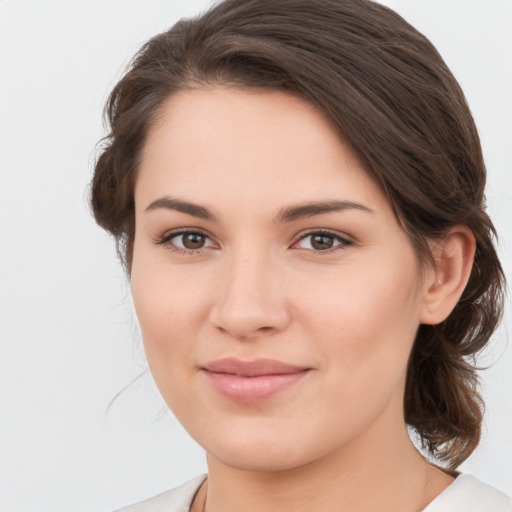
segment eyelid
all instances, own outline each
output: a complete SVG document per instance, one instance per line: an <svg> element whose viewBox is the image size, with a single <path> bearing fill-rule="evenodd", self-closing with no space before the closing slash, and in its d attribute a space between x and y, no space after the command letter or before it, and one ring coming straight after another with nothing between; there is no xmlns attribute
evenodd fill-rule
<svg viewBox="0 0 512 512"><path fill-rule="evenodd" d="M322 228L318 228L316 229L311 229L301 233L296 237L296 241L293 242L292 247L293 249L300 242L309 236L318 235L326 235L334 238L339 244L329 249L320 250L297 248L303 250L313 252L320 254L324 254L333 252L333 251L345 249L348 246L354 245L355 242L353 238L346 234L334 230Z"/></svg>
<svg viewBox="0 0 512 512"><path fill-rule="evenodd" d="M218 246L218 244L210 234L206 231L204 229L192 227L185 227L172 230L166 232L160 237L154 238L154 243L158 245L162 245L174 252L186 254L198 254L206 249L210 249L212 246L203 247L196 249L190 249L182 248L172 244L171 240L174 238L184 234L198 234L210 240L214 246Z"/></svg>
<svg viewBox="0 0 512 512"><path fill-rule="evenodd" d="M155 244L159 244L164 243L172 238L181 234L200 234L209 238L211 238L209 234L200 228L184 227L186 228L180 228L174 229L167 231L162 235L154 239Z"/></svg>

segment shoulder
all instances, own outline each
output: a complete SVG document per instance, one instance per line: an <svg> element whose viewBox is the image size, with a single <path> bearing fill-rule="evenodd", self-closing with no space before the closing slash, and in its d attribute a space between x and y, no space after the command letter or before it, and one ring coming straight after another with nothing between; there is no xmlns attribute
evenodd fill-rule
<svg viewBox="0 0 512 512"><path fill-rule="evenodd" d="M459 475L451 485L432 502L425 508L423 512L487 512L492 510L494 512L512 512L512 499L503 493L492 487L480 481L470 474L462 474Z"/></svg>
<svg viewBox="0 0 512 512"><path fill-rule="evenodd" d="M201 475L187 482L180 486L143 501L118 510L115 512L189 512L191 503L197 491L206 478L206 475Z"/></svg>

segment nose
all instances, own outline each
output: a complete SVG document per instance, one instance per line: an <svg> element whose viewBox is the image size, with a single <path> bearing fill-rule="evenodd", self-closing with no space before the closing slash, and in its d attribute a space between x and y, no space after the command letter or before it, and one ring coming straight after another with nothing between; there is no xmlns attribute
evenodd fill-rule
<svg viewBox="0 0 512 512"><path fill-rule="evenodd" d="M242 254L238 253L223 262L217 299L211 311L211 322L218 329L240 340L248 340L263 335L270 335L285 330L290 321L290 314L286 299L286 291L283 285L282 272L277 262L262 254Z"/></svg>

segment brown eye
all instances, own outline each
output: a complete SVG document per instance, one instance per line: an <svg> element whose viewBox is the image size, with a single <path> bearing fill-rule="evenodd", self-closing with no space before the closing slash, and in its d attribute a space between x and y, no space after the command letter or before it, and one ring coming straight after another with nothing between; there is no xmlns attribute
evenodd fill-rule
<svg viewBox="0 0 512 512"><path fill-rule="evenodd" d="M328 232L321 232L310 233L302 237L296 245L298 248L305 249L316 252L326 252L332 249L342 249L352 244L352 241L340 235Z"/></svg>
<svg viewBox="0 0 512 512"><path fill-rule="evenodd" d="M187 234L180 235L182 242L183 247L187 249L194 250L202 248L205 244L206 238L204 235L197 233L189 233ZM180 237L175 237L178 238Z"/></svg>
<svg viewBox="0 0 512 512"><path fill-rule="evenodd" d="M201 232L184 230L185 231L170 233L155 242L164 246L173 251L189 253L196 252L200 252L204 249L212 248L216 247L215 243L211 240L209 236Z"/></svg>
<svg viewBox="0 0 512 512"><path fill-rule="evenodd" d="M321 234L311 236L311 245L314 249L319 250L326 250L332 248L334 245L335 241L333 236Z"/></svg>

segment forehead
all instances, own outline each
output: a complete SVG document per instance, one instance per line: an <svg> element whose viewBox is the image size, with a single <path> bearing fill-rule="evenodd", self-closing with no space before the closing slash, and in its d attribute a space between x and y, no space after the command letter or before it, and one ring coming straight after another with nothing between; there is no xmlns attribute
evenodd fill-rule
<svg viewBox="0 0 512 512"><path fill-rule="evenodd" d="M188 196L205 200L234 201L247 207L257 200L265 199L266 204L306 201L328 195L345 199L387 202L380 190L346 142L341 138L325 115L309 103L293 95L273 90L246 90L219 87L214 89L187 90L172 96L163 106L147 137L136 186L136 202L143 199L147 201L163 193Z"/></svg>

